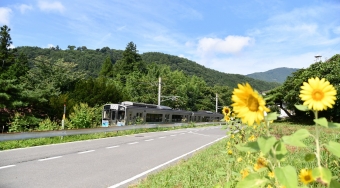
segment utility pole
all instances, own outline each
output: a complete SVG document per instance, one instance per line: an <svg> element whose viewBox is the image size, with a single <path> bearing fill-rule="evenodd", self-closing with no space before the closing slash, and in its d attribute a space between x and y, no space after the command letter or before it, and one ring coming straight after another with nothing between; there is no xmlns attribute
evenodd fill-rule
<svg viewBox="0 0 340 188"><path fill-rule="evenodd" d="M218 111L218 94L216 92L216 114Z"/></svg>
<svg viewBox="0 0 340 188"><path fill-rule="evenodd" d="M64 111L62 121L62 129L64 129L64 125L66 110L66 101L64 101Z"/></svg>
<svg viewBox="0 0 340 188"><path fill-rule="evenodd" d="M161 100L161 77L159 77L158 90L158 106L160 106Z"/></svg>

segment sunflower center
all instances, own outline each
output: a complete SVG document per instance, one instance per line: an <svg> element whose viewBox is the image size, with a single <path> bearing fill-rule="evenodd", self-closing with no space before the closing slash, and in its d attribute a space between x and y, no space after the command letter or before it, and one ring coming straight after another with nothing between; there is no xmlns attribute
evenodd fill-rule
<svg viewBox="0 0 340 188"><path fill-rule="evenodd" d="M250 111L256 112L258 110L259 104L258 100L253 96L250 96L248 99L247 103L247 107L248 107Z"/></svg>
<svg viewBox="0 0 340 188"><path fill-rule="evenodd" d="M309 175L307 175L304 177L305 181L310 181L311 180L311 176Z"/></svg>
<svg viewBox="0 0 340 188"><path fill-rule="evenodd" d="M313 91L312 94L312 98L315 100L320 101L322 98L323 100L324 94L320 89L317 89Z"/></svg>

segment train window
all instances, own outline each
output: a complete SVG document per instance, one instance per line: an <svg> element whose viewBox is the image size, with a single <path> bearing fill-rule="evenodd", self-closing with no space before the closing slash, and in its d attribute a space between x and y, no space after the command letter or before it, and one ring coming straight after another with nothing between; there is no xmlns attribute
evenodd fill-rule
<svg viewBox="0 0 340 188"><path fill-rule="evenodd" d="M116 118L116 111L114 109L111 113L111 117L113 117L110 119L115 120Z"/></svg>
<svg viewBox="0 0 340 188"><path fill-rule="evenodd" d="M182 115L172 115L172 122L181 122L182 120Z"/></svg>
<svg viewBox="0 0 340 188"><path fill-rule="evenodd" d="M125 118L125 112L123 111L118 111L118 119L120 120L124 120Z"/></svg>
<svg viewBox="0 0 340 188"><path fill-rule="evenodd" d="M109 110L103 110L103 119L104 119L106 120L111 119L111 111Z"/></svg>
<svg viewBox="0 0 340 188"><path fill-rule="evenodd" d="M164 115L160 114L146 114L146 122L162 122L162 116Z"/></svg>

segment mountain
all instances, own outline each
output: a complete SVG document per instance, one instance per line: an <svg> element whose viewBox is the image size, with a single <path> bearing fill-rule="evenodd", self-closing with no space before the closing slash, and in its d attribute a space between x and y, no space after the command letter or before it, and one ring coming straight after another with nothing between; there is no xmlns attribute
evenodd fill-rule
<svg viewBox="0 0 340 188"><path fill-rule="evenodd" d="M250 74L248 74L245 76L252 78L269 82L274 82L283 83L286 79L289 76L294 72L298 70L297 68L291 68L281 67L283 68L278 68L270 70L263 72L258 72Z"/></svg>
<svg viewBox="0 0 340 188"><path fill-rule="evenodd" d="M269 90L276 87L280 85L279 83L275 82L271 82L260 80L254 79L243 75L237 74L230 74L221 72L211 69L205 67L193 61L183 58L176 56L161 53L157 52L148 52L142 54L142 58L145 62L150 63L154 62L155 63L164 64L170 66L172 70L182 70L185 74L190 75L195 75L201 77L205 80L208 85L216 85L216 84L229 86L229 87L233 88L237 87L237 84L241 83L245 83L247 82L258 91L262 91Z"/></svg>
<svg viewBox="0 0 340 188"><path fill-rule="evenodd" d="M229 74L210 69L196 63L185 58L156 52L149 52L141 54L142 59L147 63L157 63L170 66L172 70L180 70L189 76L195 75L204 79L209 86L218 85L225 85L233 88L237 87L237 83L243 83L248 82L253 87L259 91L263 91L272 89L280 85L278 82L269 82L255 79L239 74ZM121 59L124 50L117 50L106 47L94 50L85 48L85 46L72 49L63 50L58 48L44 48L24 46L22 47L17 47L18 52L26 54L29 60L30 61L37 57L42 55L54 60L62 58L67 62L72 62L76 63L79 70L86 70L94 77L98 76L100 70L105 58L109 56L113 65L117 60Z"/></svg>

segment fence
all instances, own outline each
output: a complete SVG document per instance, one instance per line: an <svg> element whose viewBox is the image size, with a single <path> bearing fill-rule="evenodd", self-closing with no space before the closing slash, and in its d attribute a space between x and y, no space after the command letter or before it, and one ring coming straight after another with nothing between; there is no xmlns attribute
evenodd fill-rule
<svg viewBox="0 0 340 188"><path fill-rule="evenodd" d="M175 124L147 124L141 125L125 126L105 127L86 129L72 129L68 130L48 131L30 132L14 133L10 133L0 134L0 141L19 140L37 138L51 137L62 136L79 135L83 134L100 133L106 132L121 131L128 130L143 129L147 128L170 127L174 127L190 125L191 124L185 123L177 123ZM195 123L195 125L217 124L221 124L221 122L206 122L202 123Z"/></svg>

